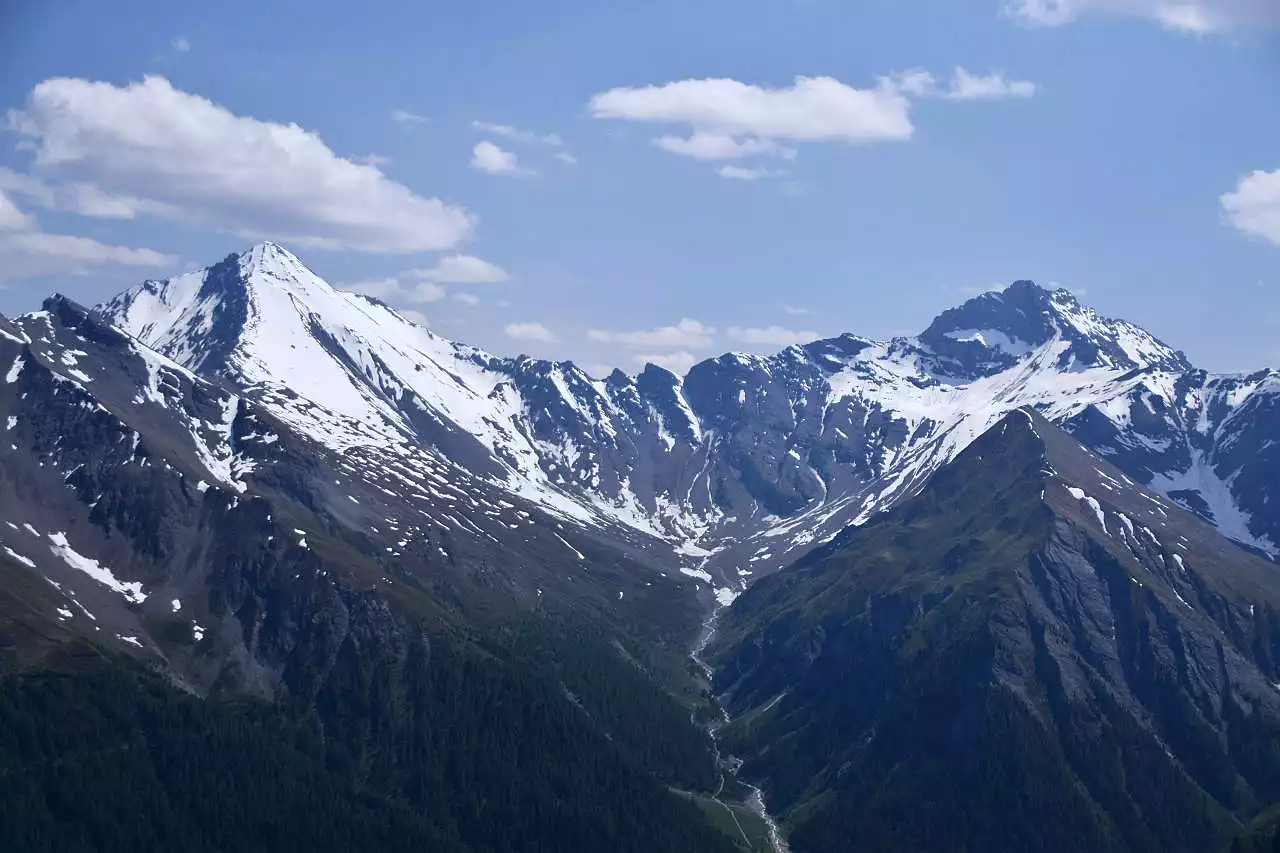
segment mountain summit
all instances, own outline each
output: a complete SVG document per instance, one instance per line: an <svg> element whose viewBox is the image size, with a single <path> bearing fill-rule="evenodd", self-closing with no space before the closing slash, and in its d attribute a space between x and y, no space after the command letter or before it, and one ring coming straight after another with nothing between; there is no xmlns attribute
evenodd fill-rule
<svg viewBox="0 0 1280 853"><path fill-rule="evenodd" d="M1118 370L1151 369L1179 372L1191 369L1183 353L1175 351L1144 330L1128 322L1106 318L1080 303L1067 289L1048 291L1029 281L1017 281L1002 291L983 294L939 315L919 337L919 341L959 367L961 375L987 375L1006 368L1055 339L1065 344L1058 355L1057 366L1065 370L1103 367Z"/></svg>

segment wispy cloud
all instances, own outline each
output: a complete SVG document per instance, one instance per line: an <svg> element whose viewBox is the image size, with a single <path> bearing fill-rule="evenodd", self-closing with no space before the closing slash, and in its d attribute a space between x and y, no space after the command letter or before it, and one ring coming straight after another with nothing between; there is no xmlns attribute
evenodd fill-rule
<svg viewBox="0 0 1280 853"><path fill-rule="evenodd" d="M1029 81L1009 78L1003 71L993 71L986 74L975 74L962 67L956 67L948 84L944 87L931 72L923 69L913 69L888 75L882 79L882 85L913 97L922 98L940 98L958 101L994 100L1034 97L1038 90L1037 85Z"/></svg>
<svg viewBox="0 0 1280 853"><path fill-rule="evenodd" d="M717 169L717 174L727 179L746 181L755 181L766 178L781 176L785 172L760 168L749 168L732 165L725 165Z"/></svg>
<svg viewBox="0 0 1280 853"><path fill-rule="evenodd" d="M407 126L413 126L422 124L428 122L428 118L405 108L395 108L390 111L391 120L396 123Z"/></svg>
<svg viewBox="0 0 1280 853"><path fill-rule="evenodd" d="M684 318L673 325L650 330L622 331L614 331L591 329L587 332L588 339L595 342L619 344L630 347L663 347L704 348L711 345L716 330L694 319Z"/></svg>
<svg viewBox="0 0 1280 853"><path fill-rule="evenodd" d="M558 342L559 338L551 329L538 322L519 322L506 325L503 330L505 335L515 340L534 342L551 343Z"/></svg>
<svg viewBox="0 0 1280 853"><path fill-rule="evenodd" d="M525 130L521 130L511 125L475 120L471 125L473 129L525 143L534 143L547 145L553 147L561 147L564 143L559 136L553 133L549 134L541 134Z"/></svg>
<svg viewBox="0 0 1280 853"><path fill-rule="evenodd" d="M733 340L752 345L776 346L781 347L811 342L820 338L820 333L814 331L790 329L775 325L761 328L745 327L730 327L727 331L728 337Z"/></svg>
<svg viewBox="0 0 1280 853"><path fill-rule="evenodd" d="M1009 14L1027 24L1041 26L1058 26L1072 22L1085 15L1093 13L1145 18L1172 30L1198 34L1216 33L1253 27L1280 27L1280 5L1271 0L1013 0L1004 7Z"/></svg>
<svg viewBox="0 0 1280 853"><path fill-rule="evenodd" d="M384 301L417 304L423 304L440 301L446 297L446 291L440 284L433 282L407 282L396 276L358 281L338 286L338 289L373 297Z"/></svg>
<svg viewBox="0 0 1280 853"><path fill-rule="evenodd" d="M13 281L45 275L87 274L105 266L148 267L154 268L177 265L176 257L144 248L135 248L107 244L81 236L42 232L36 218L24 212L4 192L0 191L0 286Z"/></svg>
<svg viewBox="0 0 1280 853"><path fill-rule="evenodd" d="M642 366L650 363L666 369L678 375L685 375L698 360L696 356L686 351L677 351L677 352L657 354L638 354L632 357L632 362Z"/></svg>
<svg viewBox="0 0 1280 853"><path fill-rule="evenodd" d="M445 283L495 283L509 281L511 277L505 270L495 264L474 256L462 254L452 254L440 258L434 267L415 269L408 273L414 276Z"/></svg>

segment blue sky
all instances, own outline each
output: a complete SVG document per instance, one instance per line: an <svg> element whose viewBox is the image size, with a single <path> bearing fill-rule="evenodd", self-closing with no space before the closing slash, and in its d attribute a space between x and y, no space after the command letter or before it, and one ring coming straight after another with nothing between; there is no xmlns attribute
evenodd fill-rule
<svg viewBox="0 0 1280 853"><path fill-rule="evenodd" d="M0 13L0 221L0 312L29 311L55 289L94 303L135 282L208 264L259 239L277 239L333 283L359 287L419 314L440 333L510 354L521 352L635 370L646 356L675 366L731 349L771 350L808 334L910 335L968 295L1024 277L1071 288L1104 313L1141 323L1208 369L1230 371L1280 365L1280 11L1274 0L705 0L694 2L383 2L355 13L350 3L221 2L215 6L131 1L128 16L97 2L15 2Z"/></svg>

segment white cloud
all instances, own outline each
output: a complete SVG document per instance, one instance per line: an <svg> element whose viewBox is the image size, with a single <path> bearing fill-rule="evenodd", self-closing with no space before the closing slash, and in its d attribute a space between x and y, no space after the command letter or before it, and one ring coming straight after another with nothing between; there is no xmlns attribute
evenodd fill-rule
<svg viewBox="0 0 1280 853"><path fill-rule="evenodd" d="M422 282L414 284L407 284L397 277L387 277L379 279L364 280L342 285L338 289L373 297L385 301L408 302L418 304L434 302L445 298L446 292L438 283Z"/></svg>
<svg viewBox="0 0 1280 853"><path fill-rule="evenodd" d="M730 135L697 131L687 138L665 135L652 141L655 145L671 153L703 160L737 159L755 155L771 155L791 159L795 158L796 152L794 148L780 145L770 140L754 139L750 138L739 140Z"/></svg>
<svg viewBox="0 0 1280 853"><path fill-rule="evenodd" d="M176 257L144 248L134 248L107 244L88 238L71 235L43 233L35 230L14 230L0 235L0 285L21 279L47 275L87 275L106 265L152 268L170 266L179 262Z"/></svg>
<svg viewBox="0 0 1280 853"><path fill-rule="evenodd" d="M395 108L390 111L391 120L396 123L407 126L412 126L422 124L428 122L427 118L410 110L402 108Z"/></svg>
<svg viewBox="0 0 1280 853"><path fill-rule="evenodd" d="M108 193L95 184L79 182L51 184L30 175L24 175L0 166L0 190L6 190L16 195L21 195L41 206L49 209L74 213L95 218L120 219L133 219L142 213L169 216L177 215L178 211L170 205L134 196Z"/></svg>
<svg viewBox="0 0 1280 853"><path fill-rule="evenodd" d="M429 322L427 316L421 312L413 309L397 308L396 311L402 316L412 322L425 328L429 326Z"/></svg>
<svg viewBox="0 0 1280 853"><path fill-rule="evenodd" d="M1037 86L1029 81L1008 79L1002 71L994 71L984 75L975 74L962 67L956 67L947 88L941 88L936 77L929 71L922 69L914 69L889 75L881 78L881 85L913 97L935 97L959 101L1033 97L1037 91Z"/></svg>
<svg viewBox="0 0 1280 853"><path fill-rule="evenodd" d="M473 294L463 292L458 292L453 295L453 299L471 307L479 306L481 299Z"/></svg>
<svg viewBox="0 0 1280 853"><path fill-rule="evenodd" d="M558 342L558 338L552 330L537 322L521 322L508 324L504 328L504 334L515 340L550 343Z"/></svg>
<svg viewBox="0 0 1280 853"><path fill-rule="evenodd" d="M23 212L0 190L0 232L11 231L26 231L35 228L35 221L31 216Z"/></svg>
<svg viewBox="0 0 1280 853"><path fill-rule="evenodd" d="M390 158L374 153L371 153L355 158L356 162L375 167L379 167L389 165L393 162Z"/></svg>
<svg viewBox="0 0 1280 853"><path fill-rule="evenodd" d="M181 53L188 53L191 49L191 45L188 39L184 37L177 37L171 41L171 46L174 51Z"/></svg>
<svg viewBox="0 0 1280 853"><path fill-rule="evenodd" d="M445 283L491 283L510 281L510 274L496 265L477 257L463 254L455 254L441 258L434 267L426 269L416 269L409 272L413 275L422 278Z"/></svg>
<svg viewBox="0 0 1280 853"><path fill-rule="evenodd" d="M520 130L510 125L486 122L477 120L470 123L473 129L530 144L534 143L547 145L553 147L561 147L564 143L557 134L540 134L529 131Z"/></svg>
<svg viewBox="0 0 1280 853"><path fill-rule="evenodd" d="M804 307L785 305L781 307L785 313L792 316L801 316L813 313L810 309Z"/></svg>
<svg viewBox="0 0 1280 853"><path fill-rule="evenodd" d="M932 73L924 69L917 68L902 72L896 72L881 78L881 84L894 89L906 95L914 97L927 97L937 94L937 79Z"/></svg>
<svg viewBox="0 0 1280 853"><path fill-rule="evenodd" d="M652 330L624 331L610 331L591 329L587 332L588 339L596 342L621 344L630 347L667 347L704 348L711 345L716 330L694 319L682 318L677 324Z"/></svg>
<svg viewBox="0 0 1280 853"><path fill-rule="evenodd" d="M1028 81L1007 79L1002 72L995 72L985 75L974 75L962 67L957 67L954 72L950 89L943 96L957 100L991 100L1015 97L1025 98L1034 96L1037 90L1036 84Z"/></svg>
<svg viewBox="0 0 1280 853"><path fill-rule="evenodd" d="M784 172L760 168L747 168L731 165L725 165L716 170L722 178L746 181L753 181L765 178L780 176Z"/></svg>
<svg viewBox="0 0 1280 853"><path fill-rule="evenodd" d="M61 274L86 274L105 264L134 267L162 267L178 264L178 258L148 249L111 245L80 236L44 233L33 216L23 212L4 192L0 192L0 284L35 276Z"/></svg>
<svg viewBox="0 0 1280 853"><path fill-rule="evenodd" d="M589 105L594 117L652 122L689 124L696 130L766 140L818 141L827 140L866 141L908 138L913 130L907 115L907 102L898 92L883 88L858 90L830 77L797 77L791 88L771 89L747 84L731 79L690 79L644 88L618 88L593 96Z"/></svg>
<svg viewBox="0 0 1280 853"><path fill-rule="evenodd" d="M727 335L732 339L746 344L785 347L790 345L807 343L821 338L819 332L804 330L794 330L775 325L763 328L741 327L730 327L727 331Z"/></svg>
<svg viewBox="0 0 1280 853"><path fill-rule="evenodd" d="M73 270L83 266L108 263L133 266L160 267L177 263L177 258L148 249L132 248L104 244L95 240L78 236L27 231L9 234L5 240L5 249L21 254L36 256L53 256L66 260Z"/></svg>
<svg viewBox="0 0 1280 853"><path fill-rule="evenodd" d="M1221 196L1220 201L1229 221L1237 228L1248 234L1259 236L1280 246L1280 169L1270 172L1258 170L1240 179L1235 190Z"/></svg>
<svg viewBox="0 0 1280 853"><path fill-rule="evenodd" d="M997 282L986 286L966 285L959 286L956 291L967 300L976 298L989 293L998 293L1004 290L1007 285Z"/></svg>
<svg viewBox="0 0 1280 853"><path fill-rule="evenodd" d="M678 375L685 375L698 360L694 355L686 351L678 351L673 353L661 354L640 354L633 356L632 361L637 364L643 365L651 363L664 368Z"/></svg>
<svg viewBox="0 0 1280 853"><path fill-rule="evenodd" d="M369 279L340 285L337 289L373 297L384 300L398 296L402 291L402 286L398 278L392 277L388 277L380 279Z"/></svg>
<svg viewBox="0 0 1280 853"><path fill-rule="evenodd" d="M574 155L565 151L559 151L553 155L556 160L568 164L576 164L578 161Z"/></svg>
<svg viewBox="0 0 1280 853"><path fill-rule="evenodd" d="M789 88L767 88L730 79L687 79L648 87L617 88L595 95L588 104L594 118L689 126L687 136L662 135L653 143L668 152L704 160L726 160L761 155L795 158L797 142L838 142L861 143L910 139L914 131L909 114L911 98L927 96L966 100L1032 96L1036 88L1028 81L1008 80L1000 72L977 76L957 67L949 89L940 90L936 78L928 71L917 69L881 77L874 88L858 89L831 77L797 77Z"/></svg>
<svg viewBox="0 0 1280 853"><path fill-rule="evenodd" d="M503 175L519 175L527 173L520 166L517 155L500 147L492 142L485 140L476 144L473 149L471 164L472 168L492 174Z"/></svg>
<svg viewBox="0 0 1280 853"><path fill-rule="evenodd" d="M150 76L124 87L79 79L55 78L36 85L23 109L9 111L8 123L36 151L36 167L46 174L95 187L107 198L133 200L137 211L209 225L250 238L265 237L304 245L378 252L416 252L451 248L469 235L476 221L464 210L417 194L383 175L377 168L339 157L316 135L294 124L284 125L238 116L204 98L178 90L162 77Z"/></svg>
<svg viewBox="0 0 1280 853"><path fill-rule="evenodd" d="M1280 27L1280 5L1273 0L1012 0L1005 8L1010 14L1028 24L1054 26L1069 23L1088 13L1107 13L1148 19L1172 30L1195 33L1210 33L1250 27Z"/></svg>
<svg viewBox="0 0 1280 853"><path fill-rule="evenodd" d="M445 298L446 292L441 285L431 282L421 282L406 290L404 298L416 303L426 303L438 301Z"/></svg>

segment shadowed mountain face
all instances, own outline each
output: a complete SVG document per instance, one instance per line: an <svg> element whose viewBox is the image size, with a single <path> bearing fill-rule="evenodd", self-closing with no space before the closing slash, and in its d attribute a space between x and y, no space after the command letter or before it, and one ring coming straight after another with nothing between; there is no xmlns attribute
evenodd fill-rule
<svg viewBox="0 0 1280 853"><path fill-rule="evenodd" d="M1002 420L934 475L919 494L754 586L724 616L710 655L735 720L725 746L746 759L743 773L762 782L788 821L794 850L1025 849L1058 850L1208 850L1223 842L1236 823L1280 795L1280 582L1272 564L1223 538L1216 529L1136 482L1037 415L1018 411Z"/></svg>

